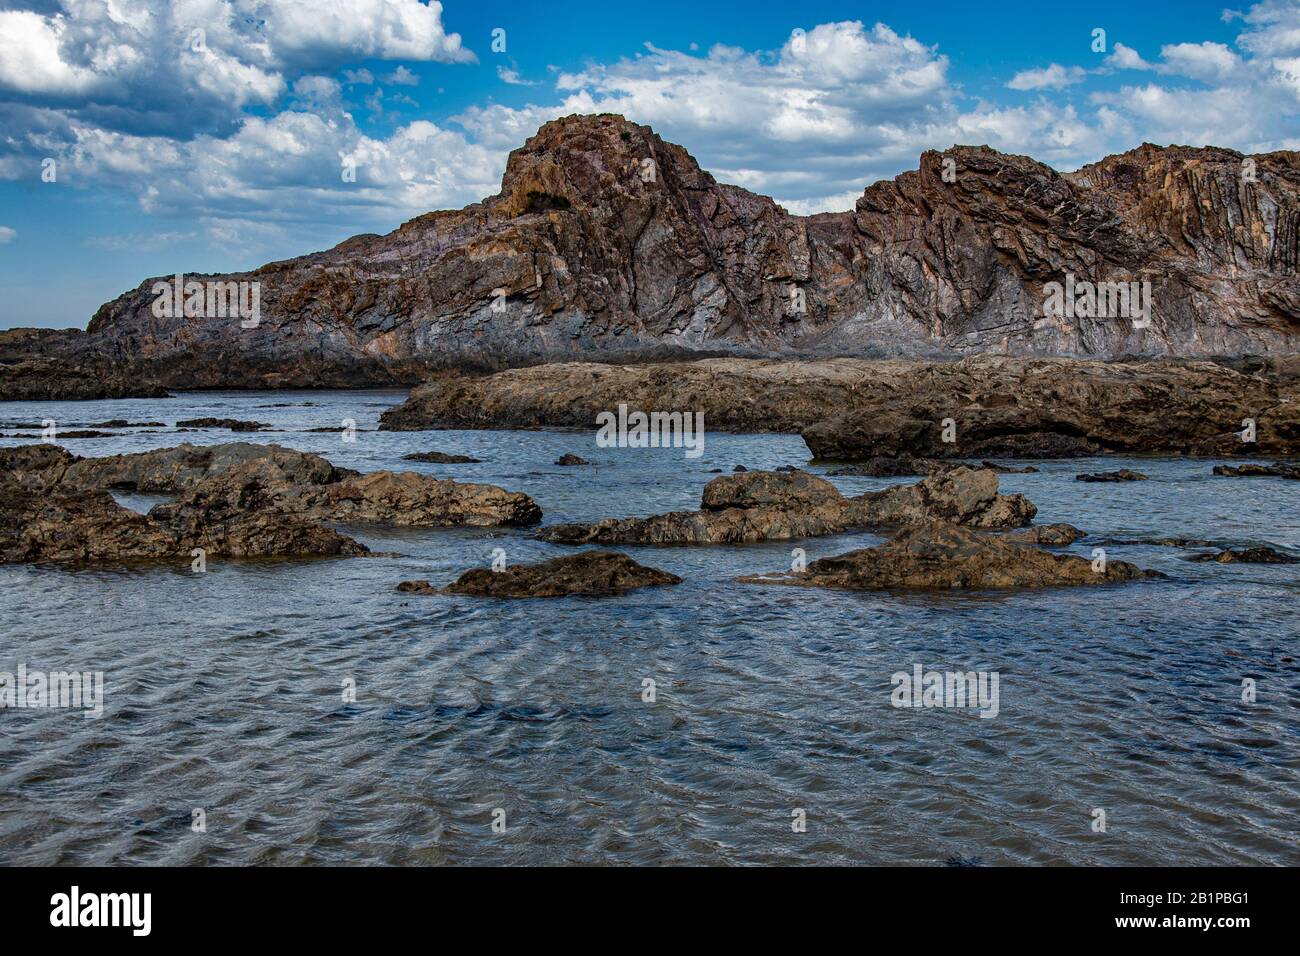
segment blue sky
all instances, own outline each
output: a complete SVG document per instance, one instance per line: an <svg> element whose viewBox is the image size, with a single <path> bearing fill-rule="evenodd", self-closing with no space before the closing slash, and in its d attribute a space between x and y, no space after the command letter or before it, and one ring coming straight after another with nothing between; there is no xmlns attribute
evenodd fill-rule
<svg viewBox="0 0 1300 956"><path fill-rule="evenodd" d="M548 119L571 112L619 111L687 148L717 177L775 197L795 212L849 209L866 184L915 167L920 150L974 142L1029 155L1065 170L1145 142L1224 145L1250 152L1300 147L1300 2L1273 0L1230 8L1210 2L995 3L679 2L422 3L412 0L0 0L0 326L83 326L99 305L154 275L241 269L327 247L358 232L384 232L429 209L459 207L496 191L507 153ZM55 182L41 180L46 159L54 160ZM505 51L492 49L496 29L505 30ZM342 180L345 161L356 169L355 183ZM1105 30L1104 50L1094 50L1096 29Z"/></svg>

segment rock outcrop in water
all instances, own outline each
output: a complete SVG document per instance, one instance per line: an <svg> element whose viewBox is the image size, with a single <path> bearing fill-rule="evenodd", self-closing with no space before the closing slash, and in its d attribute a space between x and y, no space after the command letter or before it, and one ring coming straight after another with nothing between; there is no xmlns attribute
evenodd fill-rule
<svg viewBox="0 0 1300 956"><path fill-rule="evenodd" d="M507 566L500 571L478 568L466 572L446 588L446 593L487 597L512 598L555 597L574 595L603 596L621 594L638 588L677 585L683 580L676 575L642 565L625 555L610 551L588 551L535 564ZM403 582L398 589L428 594L427 582Z"/></svg>
<svg viewBox="0 0 1300 956"><path fill-rule="evenodd" d="M50 398L62 387L63 367L125 364L174 387L274 387L412 383L433 368L498 367L585 357L644 360L703 351L772 354L957 357L977 353L1118 357L1128 355L1243 355L1294 351L1300 327L1300 160L1291 151L1255 155L1256 181L1242 180L1242 155L1226 149L1144 146L1065 175L1031 159L968 145L922 154L918 169L867 187L852 211L795 217L768 198L714 180L684 149L617 115L580 115L550 121L509 157L500 193L463 209L424 214L387 235L358 235L331 249L232 275L186 275L193 282L259 282L259 322L246 328L240 314L209 318L153 315L155 277L99 308L84 337L61 333L30 362L50 364ZM1045 284L1070 282L1150 282L1150 326L1139 328L1130 316L1053 318L1044 313ZM29 394L33 373L19 362L0 366L0 395Z"/></svg>
<svg viewBox="0 0 1300 956"><path fill-rule="evenodd" d="M366 475L333 466L322 457L279 447L234 443L208 447L185 446L100 459L82 459L54 446L41 444L0 449L0 487L3 491L6 536L0 539L0 563L43 561L150 560L188 558L189 550L200 547L213 556L243 557L363 554L366 547L321 522L372 522L424 527L531 525L541 520L541 511L529 496L487 485L461 483L410 473L378 472ZM121 507L103 489L175 494L176 500L155 506L146 517Z"/></svg>
<svg viewBox="0 0 1300 956"><path fill-rule="evenodd" d="M437 380L415 389L405 403L384 413L382 428L596 427L596 415L626 404L630 410L702 412L707 430L800 432L816 458L847 461L896 460L902 470L937 471L936 459L1069 457L1121 453L1289 455L1300 451L1300 368L1282 362L1245 373L1218 363L1157 360L1125 363L984 356L955 362L869 361L842 358L817 362L719 359L673 364L624 366L572 363L506 371L485 377ZM1255 442L1242 442L1245 419L1255 421Z"/></svg>
<svg viewBox="0 0 1300 956"><path fill-rule="evenodd" d="M991 535L945 523L934 523L903 529L890 540L878 546L811 562L802 573L744 576L741 582L857 590L1029 588L1114 583L1162 577L1158 572L1144 570L1126 562L1109 560L1099 572L1090 561L1074 555L1054 554L1009 541L1006 536Z"/></svg>
<svg viewBox="0 0 1300 956"><path fill-rule="evenodd" d="M913 484L847 498L827 480L801 471L781 472L752 471L715 478L705 486L699 511L670 513L644 518L607 519L590 524L558 524L542 530L538 537L559 544L637 544L648 545L731 544L839 534L851 528L889 528L939 520L985 528L1013 528L1029 524L1037 509L1021 495L999 495L997 477L992 471L960 469Z"/></svg>
<svg viewBox="0 0 1300 956"><path fill-rule="evenodd" d="M1238 466L1232 466L1220 465L1213 468L1213 474L1220 476L1239 477L1278 477L1296 480L1300 478L1300 464L1288 462L1280 462L1274 465L1245 464Z"/></svg>

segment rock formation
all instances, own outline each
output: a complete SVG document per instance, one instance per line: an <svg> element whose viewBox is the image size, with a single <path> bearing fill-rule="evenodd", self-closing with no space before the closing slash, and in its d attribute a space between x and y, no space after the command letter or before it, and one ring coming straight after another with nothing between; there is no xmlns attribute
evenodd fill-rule
<svg viewBox="0 0 1300 956"><path fill-rule="evenodd" d="M638 588L680 584L682 579L675 575L642 565L625 555L610 551L587 551L531 565L511 565L499 571L477 568L466 572L446 588L446 593L501 598L556 597L571 595L605 596L619 594ZM420 593L430 593L426 582L403 582L398 589Z"/></svg>
<svg viewBox="0 0 1300 956"><path fill-rule="evenodd" d="M713 478L704 488L700 511L667 513L646 518L607 519L590 524L558 524L541 530L539 538L559 544L640 544L644 545L731 544L838 534L852 528L890 528L939 520L986 528L1013 528L1029 524L1037 509L1021 495L1001 496L994 472L958 469L908 486L899 486L854 497L845 497L827 480L804 472L753 471Z"/></svg>
<svg viewBox="0 0 1300 956"><path fill-rule="evenodd" d="M384 235L358 235L333 248L230 276L186 275L188 281L260 283L260 317L250 328L242 315L157 316L154 285L174 277L152 277L99 309L83 337L65 331L29 344L11 361L0 347L0 395L29 397L48 365L48 394L100 394L132 379L176 387L250 386L273 387L413 383L434 368L492 368L593 356L613 360L677 357L701 351L759 354L957 357L977 353L1117 357L1127 355L1238 355L1293 352L1300 327L1300 160L1291 151L1256 155L1254 181L1242 178L1242 155L1227 149L1143 146L1065 175L1024 157L966 145L922 154L918 169L868 186L852 211L795 217L768 198L714 180L684 149L617 115L581 115L550 121L510 155L499 193L458 211L429 212ZM1045 314L1046 285L1074 282L1150 283L1150 325L1103 306L1104 316Z"/></svg>
<svg viewBox="0 0 1300 956"><path fill-rule="evenodd" d="M897 589L950 589L1021 588L1112 583L1162 577L1158 572L1147 571L1122 561L1108 561L1099 572L1090 561L1074 555L1054 554L1009 541L1006 536L991 535L941 522L907 528L879 546L814 561L801 573L741 577L742 582L860 590Z"/></svg>
<svg viewBox="0 0 1300 956"><path fill-rule="evenodd" d="M7 529L0 539L0 562L188 559L189 550L200 547L213 556L241 557L363 554L366 547L325 526L321 522L371 522L423 527L532 525L541 520L541 511L529 496L488 485L460 483L407 472L362 474L337 468L319 456L279 447L233 443L203 448L192 445L100 459L84 459L47 444L0 449L1 520ZM104 489L175 494L175 500L157 505L145 517L118 505Z"/></svg>
<svg viewBox="0 0 1300 956"><path fill-rule="evenodd" d="M830 460L900 459L899 472L908 467L934 473L933 459L1072 457L1117 453L1286 455L1300 453L1300 369L1288 365L1239 371L1220 363L1160 360L1124 363L983 356L954 362L870 361L844 358L814 362L730 359L633 366L570 363L504 371L490 376L439 379L415 389L405 403L383 414L382 428L578 427L596 429L596 414L626 404L631 410L703 412L706 430L801 432L815 457ZM1247 418L1255 423L1254 443L1242 441Z"/></svg>

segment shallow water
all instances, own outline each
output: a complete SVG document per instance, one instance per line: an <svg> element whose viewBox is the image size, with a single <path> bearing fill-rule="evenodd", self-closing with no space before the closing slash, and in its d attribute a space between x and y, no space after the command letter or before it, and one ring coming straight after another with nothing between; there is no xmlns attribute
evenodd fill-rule
<svg viewBox="0 0 1300 956"><path fill-rule="evenodd" d="M737 574L786 569L797 545L811 560L880 541L868 533L746 547L623 548L636 559L683 576L685 584L617 597L511 601L395 594L395 583L415 577L443 585L503 547L511 564L571 553L515 530L346 528L385 557L287 562L209 562L206 575L188 566L108 571L0 566L0 670L103 670L107 694L101 719L59 709L0 710L0 864L464 863L771 863L1300 864L1300 600L1300 566L1191 564L1182 548L1108 546L1108 555L1166 572L1167 581L1005 594L864 594L735 584ZM193 393L169 400L0 404L0 425L54 418L65 430L114 418L167 421L209 415L266 421L282 433L142 432L64 443L88 457L194 442L275 441L359 469L395 468L492 483L534 495L550 522L695 508L711 469L804 464L808 452L799 436L708 435L704 457L690 461L677 449L596 449L591 432L360 432L355 443L298 430L354 419L365 430L403 396L397 392ZM1041 474L1003 476L1003 491L1022 491L1039 506L1039 522L1069 521L1093 534L1068 549L1088 556L1101 538L1189 536L1300 549L1300 482L1211 477L1209 461L1111 459L1039 463ZM999 712L987 720L972 709L891 707L892 673L924 668L999 673ZM481 465L401 463L402 454L433 449L482 457ZM1074 474L1125 467L1150 475L1143 483L1079 484ZM833 479L847 494L916 479ZM586 469L551 465L566 450L596 462ZM1242 703L1243 678L1257 681L1257 702ZM144 510L157 499L122 495L122 502ZM195 807L206 811L206 833L191 829ZM656 702L643 702L643 679L656 681ZM805 811L807 832L792 832L794 810ZM1092 832L1096 808L1106 811L1106 832ZM356 702L343 702L343 681L355 681ZM505 810L505 833L492 830L495 809Z"/></svg>

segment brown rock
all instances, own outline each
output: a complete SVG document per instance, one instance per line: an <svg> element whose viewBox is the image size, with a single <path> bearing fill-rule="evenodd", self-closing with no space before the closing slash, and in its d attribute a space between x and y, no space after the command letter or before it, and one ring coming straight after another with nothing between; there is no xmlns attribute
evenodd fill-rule
<svg viewBox="0 0 1300 956"><path fill-rule="evenodd" d="M1213 467L1213 474L1222 476L1241 477L1278 477L1290 479L1300 479L1300 464L1286 463L1278 463L1274 465L1248 464L1237 466L1228 466L1222 465Z"/></svg>
<svg viewBox="0 0 1300 956"><path fill-rule="evenodd" d="M528 495L485 484L462 483L409 472L396 473L381 471L355 477L315 489L306 497L308 513L324 519L342 522L378 522L397 525L430 527L445 526L525 526L539 523L542 511Z"/></svg>
<svg viewBox="0 0 1300 956"><path fill-rule="evenodd" d="M232 467L253 460L268 459L283 472L287 481L297 484L328 484L357 473L350 470L337 468L320 456L274 445L234 442L211 446L197 446L186 443L176 447L131 454L79 460L67 469L62 480L79 487L120 489L149 493L175 493L193 488L200 482Z"/></svg>
<svg viewBox="0 0 1300 956"><path fill-rule="evenodd" d="M576 455L569 453L564 453L554 464L564 466L572 466L589 465L590 462Z"/></svg>
<svg viewBox="0 0 1300 956"><path fill-rule="evenodd" d="M1300 163L1292 151L1256 155L1257 180L1241 182L1242 154L1223 149L1143 146L1064 175L1032 159L967 145L922 153L916 169L866 188L853 211L804 217L791 215L769 198L715 180L682 148L617 115L580 115L551 120L510 155L499 193L462 210L428 212L386 235L358 235L331 249L213 280L261 282L261 324L251 331L227 320L160 319L152 314L152 277L99 309L78 347L91 354L146 356L146 367L177 386L386 384L445 366L492 367L597 355L615 361L714 350L951 357L992 352L1117 357L1136 354L1223 355L1294 352L1300 306L1294 226L1300 218ZM1047 319L1043 314L1044 284L1070 273L1085 281L1151 281L1153 323L1141 330L1128 318ZM790 312L793 289L807 294L807 312ZM493 310L497 288L506 290L504 311Z"/></svg>
<svg viewBox="0 0 1300 956"><path fill-rule="evenodd" d="M225 418L204 417L199 418L177 421L176 428L222 428L240 432L252 432L270 428L266 424L253 421L244 421Z"/></svg>
<svg viewBox="0 0 1300 956"><path fill-rule="evenodd" d="M480 568L469 570L447 588L448 593L501 598L554 597L569 595L613 595L644 587L681 584L681 577L645 566L620 553L608 551L588 551L532 565L512 565L499 572Z"/></svg>
<svg viewBox="0 0 1300 956"><path fill-rule="evenodd" d="M1076 481L1096 483L1111 482L1143 481L1149 479L1146 475L1126 469L1121 469L1117 471L1076 475Z"/></svg>
<svg viewBox="0 0 1300 956"><path fill-rule="evenodd" d="M415 453L403 456L403 460L431 463L447 464L470 463L478 463L482 460L473 457L456 454L449 454L436 451L429 451Z"/></svg>
<svg viewBox="0 0 1300 956"><path fill-rule="evenodd" d="M991 472L959 468L910 486L900 486L847 499L830 482L804 472L782 473L757 471L715 478L704 487L701 511L668 513L647 518L607 519L591 524L560 524L541 530L539 538L561 544L732 544L837 534L854 527L892 527L937 520L950 520L977 527L998 528L1021 526L1030 522L1037 509L1021 495L1004 496L997 493L997 477Z"/></svg>
<svg viewBox="0 0 1300 956"><path fill-rule="evenodd" d="M1268 547L1255 547L1237 550L1225 549L1216 554L1210 553L1192 555L1187 558L1189 561L1227 563L1252 563L1283 564L1300 563L1300 559Z"/></svg>
<svg viewBox="0 0 1300 956"><path fill-rule="evenodd" d="M1085 532L1071 525L1064 523L1040 525L1018 530L1005 532L1001 536L1002 540L1019 544L1031 544L1053 546L1065 546L1087 536Z"/></svg>
<svg viewBox="0 0 1300 956"><path fill-rule="evenodd" d="M1007 541L1004 536L990 535L941 522L901 530L893 539L881 545L811 562L803 573L768 576L749 576L739 579L746 583L773 584L860 590L899 589L951 589L1020 588L1113 583L1161 577L1158 572L1143 570L1123 561L1107 561L1104 572L1094 571L1090 561L1077 556L1051 553Z"/></svg>

